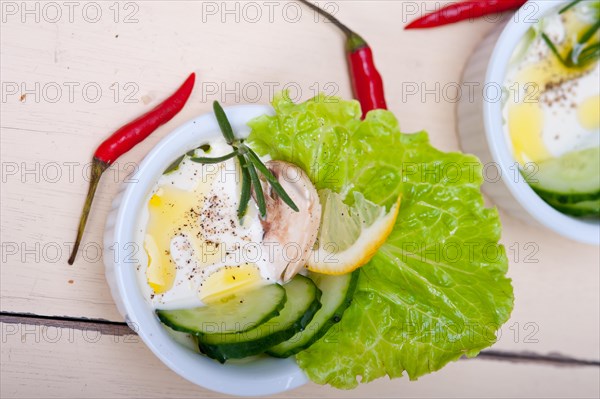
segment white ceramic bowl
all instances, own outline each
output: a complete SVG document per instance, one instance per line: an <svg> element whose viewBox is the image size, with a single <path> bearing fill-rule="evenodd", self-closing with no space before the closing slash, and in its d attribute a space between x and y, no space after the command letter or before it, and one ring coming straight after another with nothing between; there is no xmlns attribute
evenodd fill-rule
<svg viewBox="0 0 600 399"><path fill-rule="evenodd" d="M303 385L308 380L293 359L262 358L243 364L228 364L222 365L175 342L162 326L151 307L143 298L136 275L137 259L136 253L144 250L137 233L139 213L146 205L147 198L156 181L171 162L184 153L205 143L208 138L220 135L217 122L212 114L205 114L185 123L159 142L145 158L137 171L122 188L114 200L106 225L104 239L104 257L107 280L119 311L130 326L159 359L179 375L196 384L220 393L245 396L262 396L282 392ZM241 105L225 109L234 130L239 137L245 137L249 132L246 122L257 116L274 113L271 107L258 105Z"/></svg>
<svg viewBox="0 0 600 399"><path fill-rule="evenodd" d="M484 192L492 197L498 205L509 213L527 222L543 226L571 239L584 243L600 245L600 221L584 220L567 216L551 207L539 197L516 171L516 162L511 149L503 131L502 104L493 94L495 89L503 87L508 64L514 50L527 30L539 20L556 8L569 1L541 0L543 1L530 1L504 25L493 31L482 41L469 60L463 75L463 86L475 87L474 96L463 95L458 103L457 112L459 138L464 151L477 155L490 170L497 169L500 179L496 181L496 172L485 181L483 187Z"/></svg>

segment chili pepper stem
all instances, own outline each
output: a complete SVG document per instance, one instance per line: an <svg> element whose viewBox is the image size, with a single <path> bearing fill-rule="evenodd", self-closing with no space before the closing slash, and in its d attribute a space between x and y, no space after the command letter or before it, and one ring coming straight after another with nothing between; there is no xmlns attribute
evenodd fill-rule
<svg viewBox="0 0 600 399"><path fill-rule="evenodd" d="M346 46L346 51L350 53L353 53L362 48L368 47L368 45L366 41L359 35L353 32L348 36L347 35Z"/></svg>
<svg viewBox="0 0 600 399"><path fill-rule="evenodd" d="M346 50L349 52L353 52L363 47L369 46L363 38L340 21L335 17L312 3L306 0L298 0L302 3L319 14L324 17L332 23L344 33L346 37Z"/></svg>
<svg viewBox="0 0 600 399"><path fill-rule="evenodd" d="M323 9L312 3L306 0L298 0L303 4L313 10L327 19L343 32L346 38L345 48L353 90L356 98L360 103L362 111L362 119L364 119L369 111L377 109L387 109L384 93L383 83L380 75L374 63L372 51L368 44L362 37L342 23L335 17Z"/></svg>
<svg viewBox="0 0 600 399"><path fill-rule="evenodd" d="M195 73L191 73L183 84L169 97L150 111L118 129L97 148L93 156L91 178L87 196L81 215L75 244L68 263L73 264L81 241L96 189L102 174L113 162L147 137L159 127L173 118L183 107L189 98L195 82Z"/></svg>
<svg viewBox="0 0 600 399"><path fill-rule="evenodd" d="M323 10L321 8L306 0L298 0L304 4L311 9L327 19L341 30L343 31L345 35L349 38L354 32L341 22L337 18Z"/></svg>
<svg viewBox="0 0 600 399"><path fill-rule="evenodd" d="M92 167L89 188L81 215L76 238L72 252L68 261L69 266L73 264L80 245L87 221L96 190L102 174L109 166L109 164L94 157L92 163Z"/></svg>

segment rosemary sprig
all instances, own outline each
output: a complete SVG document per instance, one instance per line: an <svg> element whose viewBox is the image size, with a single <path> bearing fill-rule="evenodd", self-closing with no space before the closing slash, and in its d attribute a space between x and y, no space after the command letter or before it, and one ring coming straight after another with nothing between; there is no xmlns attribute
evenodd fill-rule
<svg viewBox="0 0 600 399"><path fill-rule="evenodd" d="M262 189L262 186L260 181L254 164L250 162L248 165L248 169L251 180L251 182L254 187L255 192L260 215L262 219L266 218L266 202L264 197L264 193Z"/></svg>
<svg viewBox="0 0 600 399"><path fill-rule="evenodd" d="M221 131L228 145L233 145L235 139L233 131L229 121L223 109L217 101L213 101L213 109L218 123Z"/></svg>
<svg viewBox="0 0 600 399"><path fill-rule="evenodd" d="M598 46L598 42L592 44L588 46L584 46L600 27L600 21L592 26L590 30L588 30L569 52L566 57L562 56L555 45L548 36L543 32L541 36L552 52L562 64L562 65L568 68L581 68L586 66L597 59L599 54L597 50Z"/></svg>
<svg viewBox="0 0 600 399"><path fill-rule="evenodd" d="M299 210L296 205L293 201L288 195L283 188L277 179L269 170L260 160L256 153L251 149L246 147L249 155L256 167L266 179L270 184L275 191L286 204L295 211L298 212Z"/></svg>
<svg viewBox="0 0 600 399"><path fill-rule="evenodd" d="M600 42L592 44L583 50L582 50L579 56L580 62L587 64L600 57Z"/></svg>
<svg viewBox="0 0 600 399"><path fill-rule="evenodd" d="M238 218L241 219L245 214L247 209L251 194L251 180L246 159L245 157L240 155L238 158L242 175L242 186L239 206L238 209Z"/></svg>
<svg viewBox="0 0 600 399"><path fill-rule="evenodd" d="M288 206L298 213L299 209L275 177L260 159L257 154L244 144L242 140L236 139L230 123L223 109L216 100L213 104L214 112L221 131L227 143L233 147L234 151L221 157L210 158L204 157L192 157L190 161L206 164L216 164L237 157L241 169L242 179L242 186L239 206L237 212L240 219L245 215L250 200L252 187L253 187L256 194L256 200L259 210L260 217L264 219L267 215L266 202L263 191L258 172L263 176L273 189Z"/></svg>
<svg viewBox="0 0 600 399"><path fill-rule="evenodd" d="M582 35L583 36L579 39L578 44L584 44L588 42L600 28L600 20L598 20Z"/></svg>
<svg viewBox="0 0 600 399"><path fill-rule="evenodd" d="M238 151L233 151L233 152L220 157L211 158L203 157L194 157L190 158L191 161L204 164L214 164L223 162L239 155Z"/></svg>
<svg viewBox="0 0 600 399"><path fill-rule="evenodd" d="M568 61L564 59L553 42L552 41L547 35L546 33L542 33L541 36L542 38L550 49L551 51L556 57L565 67L569 67L569 65L567 65Z"/></svg>
<svg viewBox="0 0 600 399"><path fill-rule="evenodd" d="M575 6L583 0L575 0L573 1L564 7L559 11L559 14L562 14L570 9Z"/></svg>
<svg viewBox="0 0 600 399"><path fill-rule="evenodd" d="M201 149L206 153L210 150L210 146L208 144L204 144L194 149L193 149L184 154L179 157L168 166L163 173L164 174L168 174L173 172L179 169L181 163L184 159L186 155L189 157L194 157L196 149Z"/></svg>
<svg viewBox="0 0 600 399"><path fill-rule="evenodd" d="M586 47L585 45L596 33L600 28L600 20L597 20L592 26L583 33L577 42L569 52L566 57L562 56L556 46L545 32L540 35L544 41L563 66L567 68L582 68L595 61L600 55L598 48L598 42L592 44ZM565 12L578 4L582 0L574 0L558 12L561 14Z"/></svg>

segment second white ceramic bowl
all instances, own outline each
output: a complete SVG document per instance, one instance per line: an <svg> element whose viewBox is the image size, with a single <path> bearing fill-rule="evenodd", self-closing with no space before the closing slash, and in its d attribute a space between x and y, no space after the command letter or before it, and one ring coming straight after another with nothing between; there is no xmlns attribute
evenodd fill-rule
<svg viewBox="0 0 600 399"><path fill-rule="evenodd" d="M121 191L114 200L106 225L104 237L104 258L106 269L106 277L119 312L158 358L179 375L196 384L214 391L231 395L252 396L263 396L282 392L302 385L308 380L293 359L259 358L250 362L220 364L177 343L162 326L149 303L144 300L138 282L136 272L143 246L139 233L139 216L155 183L169 165L182 154L205 143L212 137L220 135L218 124L212 114L206 114L185 123L159 142L144 159L136 173L123 186ZM246 137L250 131L246 123L255 117L273 113L272 107L257 105L227 107L225 111L238 137Z"/></svg>
<svg viewBox="0 0 600 399"><path fill-rule="evenodd" d="M600 222L596 220L585 220L568 216L554 209L539 197L518 173L517 164L503 130L502 105L498 92L503 87L509 61L516 47L526 32L539 20L568 1L542 0L544 1L530 1L504 25L494 30L482 41L469 60L463 75L463 84L475 87L474 96L461 96L457 109L458 128L459 136L463 150L477 155L489 173L482 187L485 193L491 196L498 205L509 213L529 223L536 224L550 229L561 235L583 243L600 245Z"/></svg>

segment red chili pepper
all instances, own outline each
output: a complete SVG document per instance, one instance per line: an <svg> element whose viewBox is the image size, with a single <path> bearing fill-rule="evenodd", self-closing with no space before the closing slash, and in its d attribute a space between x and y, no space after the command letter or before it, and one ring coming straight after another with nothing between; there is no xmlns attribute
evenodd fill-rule
<svg viewBox="0 0 600 399"><path fill-rule="evenodd" d="M491 14L517 9L527 2L527 0L480 0L478 1L466 1L458 3L453 3L438 10L415 20L406 26L405 29L420 29L440 26L461 21L468 19L472 19Z"/></svg>
<svg viewBox="0 0 600 399"><path fill-rule="evenodd" d="M103 172L116 160L146 138L160 126L172 119L183 107L191 94L195 81L195 73L192 73L180 87L168 98L147 113L120 128L104 141L100 145L95 152L92 161L92 168L89 188L80 219L76 240L68 262L71 266L75 259L83 234L98 183Z"/></svg>
<svg viewBox="0 0 600 399"><path fill-rule="evenodd" d="M369 111L376 109L387 109L382 79L375 65L371 48L363 38L343 24L336 18L322 9L306 0L298 0L307 6L322 15L330 21L346 35L346 50L354 93L361 106L363 119Z"/></svg>

